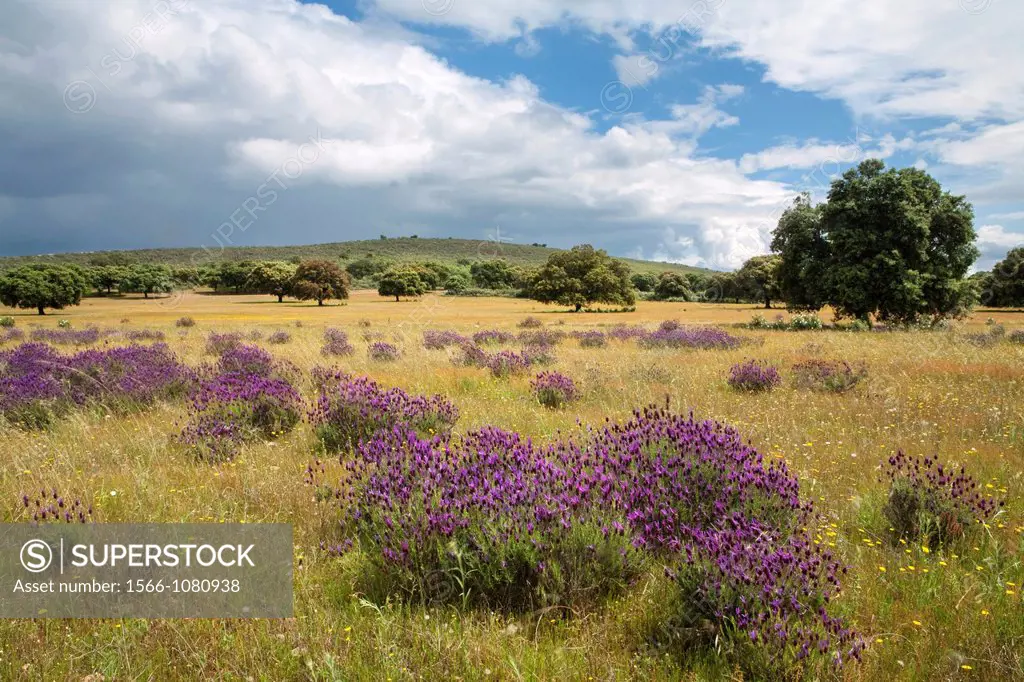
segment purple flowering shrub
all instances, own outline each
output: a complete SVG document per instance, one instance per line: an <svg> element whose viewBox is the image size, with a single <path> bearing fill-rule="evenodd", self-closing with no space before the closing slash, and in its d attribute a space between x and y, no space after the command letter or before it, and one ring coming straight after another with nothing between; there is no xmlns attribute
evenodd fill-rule
<svg viewBox="0 0 1024 682"><path fill-rule="evenodd" d="M535 329L543 326L543 322L538 318L534 316L529 316L517 323L517 327L521 329Z"/></svg>
<svg viewBox="0 0 1024 682"><path fill-rule="evenodd" d="M741 343L740 339L719 328L713 327L674 327L667 329L663 326L656 331L646 334L638 339L639 346L646 348L683 348L706 349L730 349L738 347Z"/></svg>
<svg viewBox="0 0 1024 682"><path fill-rule="evenodd" d="M527 371L531 365L530 357L525 353L519 353L509 350L505 350L492 355L487 359L486 364L487 368L491 371L492 375L499 378L517 374L521 374Z"/></svg>
<svg viewBox="0 0 1024 682"><path fill-rule="evenodd" d="M302 413L302 400L297 391L286 380L242 372L220 374L202 381L191 397L190 418L178 438L200 459L211 462L227 461L234 458L243 443L259 440L270 440L291 430L300 421Z"/></svg>
<svg viewBox="0 0 1024 682"><path fill-rule="evenodd" d="M128 330L125 334L125 338L132 341L142 341L146 340L151 341L165 341L166 335L163 331L146 329L141 329L139 330Z"/></svg>
<svg viewBox="0 0 1024 682"><path fill-rule="evenodd" d="M518 336L518 341L527 346L539 345L548 346L554 346L562 342L567 335L564 331L552 329L540 329L520 332Z"/></svg>
<svg viewBox="0 0 1024 682"><path fill-rule="evenodd" d="M643 326L616 325L608 333L608 337L620 341L625 341L634 339L638 340L647 336L649 332Z"/></svg>
<svg viewBox="0 0 1024 682"><path fill-rule="evenodd" d="M40 490L38 494L29 494L23 493L20 498L20 517L26 521L37 524L53 522L76 523L85 523L93 521L93 510L91 504L83 503L78 497L65 499L55 487L49 490L44 488Z"/></svg>
<svg viewBox="0 0 1024 682"><path fill-rule="evenodd" d="M450 346L459 346L468 343L468 339L460 334L450 330L439 331L435 330L428 330L423 332L423 344L426 349L431 350L439 350L444 349Z"/></svg>
<svg viewBox="0 0 1024 682"><path fill-rule="evenodd" d="M845 361L831 361L820 359L811 359L794 365L792 369L797 388L842 393L851 389L867 376L867 368L862 364L851 364Z"/></svg>
<svg viewBox="0 0 1024 682"><path fill-rule="evenodd" d="M149 346L134 345L97 350L86 350L70 355L62 355L46 344L27 343L8 351L0 352L0 413L7 421L29 428L42 428L52 423L54 419L78 407L98 405L108 409L130 409L183 394L194 380L194 373L179 362L165 344L159 343Z"/></svg>
<svg viewBox="0 0 1024 682"><path fill-rule="evenodd" d="M1018 345L1024 345L1024 329L1018 329L1010 332L1007 338L1011 343Z"/></svg>
<svg viewBox="0 0 1024 682"><path fill-rule="evenodd" d="M540 372L531 383L531 388L539 403L546 407L556 409L576 400L578 396L575 384L571 378L558 372Z"/></svg>
<svg viewBox="0 0 1024 682"><path fill-rule="evenodd" d="M212 332L207 336L206 349L206 353L214 355L220 355L226 351L235 347L241 344L243 340L242 334L237 332L220 333Z"/></svg>
<svg viewBox="0 0 1024 682"><path fill-rule="evenodd" d="M310 415L316 434L327 452L336 453L345 452L378 433L401 425L423 435L448 434L459 417L459 408L442 396L412 396L400 388L385 389L368 377L351 377L343 373L321 370L317 380L322 388Z"/></svg>
<svg viewBox="0 0 1024 682"><path fill-rule="evenodd" d="M483 367L488 363L489 359L488 353L475 344L469 342L459 344L459 348L451 355L451 362L457 366L472 367Z"/></svg>
<svg viewBox="0 0 1024 682"><path fill-rule="evenodd" d="M332 328L327 328L324 332L324 344L321 349L322 356L345 356L353 354L355 349L349 341L346 333L340 329Z"/></svg>
<svg viewBox="0 0 1024 682"><path fill-rule="evenodd" d="M769 391L781 384L781 377L776 367L757 360L749 360L749 361L733 365L730 370L728 384L735 389L746 391Z"/></svg>
<svg viewBox="0 0 1024 682"><path fill-rule="evenodd" d="M607 346L607 340L605 334L597 330L589 330L574 334L578 340L580 347L587 348L601 348Z"/></svg>
<svg viewBox="0 0 1024 682"><path fill-rule="evenodd" d="M551 344L536 343L532 344L528 344L523 348L522 352L529 361L531 365L542 366L552 364L556 359L553 352L554 346Z"/></svg>
<svg viewBox="0 0 1024 682"><path fill-rule="evenodd" d="M291 336L287 331L281 330L277 330L269 335L267 338L267 343L277 345L285 344L291 342Z"/></svg>
<svg viewBox="0 0 1024 682"><path fill-rule="evenodd" d="M59 345L90 345L98 342L101 336L99 328L91 327L78 330L67 327L56 329L35 329L30 334L30 340L40 342L46 342Z"/></svg>
<svg viewBox="0 0 1024 682"><path fill-rule="evenodd" d="M881 511L889 523L895 540L902 539L927 543L933 549L959 539L982 523L991 519L1003 506L1003 501L984 494L982 487L962 466L958 469L940 464L936 457L910 457L901 450L889 458L885 473L890 485L889 495Z"/></svg>
<svg viewBox="0 0 1024 682"><path fill-rule="evenodd" d="M425 439L403 427L382 431L358 445L355 458L345 461L345 491L322 496L337 503L345 533L369 559L373 583L389 595L404 594L415 600L452 602L520 612L549 604L574 605L597 602L623 588L655 564L665 564L679 591L674 618L682 627L703 633L700 643L729 642L738 653L737 663L756 675L762 665L771 674L808 657L835 661L858 656L863 645L847 626L828 612L844 569L810 534L815 519L811 505L800 501L797 481L782 463L769 464L732 428L652 407L634 413L633 419L545 446L490 426L457 439Z"/></svg>
<svg viewBox="0 0 1024 682"><path fill-rule="evenodd" d="M0 344L11 342L21 342L25 339L25 334L23 330L15 328L6 328L0 335Z"/></svg>
<svg viewBox="0 0 1024 682"><path fill-rule="evenodd" d="M368 348L368 357L372 360L382 362L393 362L398 360L401 356L399 349L395 346L385 342L379 341L371 344Z"/></svg>
<svg viewBox="0 0 1024 682"><path fill-rule="evenodd" d="M515 335L510 332L499 330L485 330L472 334L472 342L478 345L501 345L510 343L515 340Z"/></svg>

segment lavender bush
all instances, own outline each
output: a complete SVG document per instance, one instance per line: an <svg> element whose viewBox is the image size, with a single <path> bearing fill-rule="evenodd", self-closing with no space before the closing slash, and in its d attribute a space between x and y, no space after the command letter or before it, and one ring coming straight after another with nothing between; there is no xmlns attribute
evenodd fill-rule
<svg viewBox="0 0 1024 682"><path fill-rule="evenodd" d="M125 338L132 341L161 341L165 340L166 336L164 332L159 330L142 329L140 330L129 330L125 332Z"/></svg>
<svg viewBox="0 0 1024 682"><path fill-rule="evenodd" d="M345 452L377 433L401 425L423 435L448 434L460 416L457 407L443 396L411 396L400 388L385 389L368 377L350 377L344 374L321 371L319 381L322 388L310 415L316 434L328 452Z"/></svg>
<svg viewBox="0 0 1024 682"><path fill-rule="evenodd" d="M750 391L769 391L781 384L781 377L776 367L757 360L750 360L743 363L732 365L728 380L730 386L739 390Z"/></svg>
<svg viewBox="0 0 1024 682"><path fill-rule="evenodd" d="M468 339L462 335L450 330L439 331L437 330L428 330L423 332L423 344L426 349L431 350L437 350L444 349L450 346L459 346L467 343Z"/></svg>
<svg viewBox="0 0 1024 682"><path fill-rule="evenodd" d="M393 362L398 360L401 354L398 348L391 344L384 342L375 342L370 345L368 349L368 357L372 360L380 362Z"/></svg>
<svg viewBox="0 0 1024 682"><path fill-rule="evenodd" d="M291 342L291 336L287 331L281 330L277 330L268 336L267 343L277 345L285 344Z"/></svg>
<svg viewBox="0 0 1024 682"><path fill-rule="evenodd" d="M192 317L188 316L183 317L179 318L175 321L175 326L181 328L190 328L195 326L196 322Z"/></svg>
<svg viewBox="0 0 1024 682"><path fill-rule="evenodd" d="M517 353L513 351L505 350L492 355L487 359L486 364L492 375L499 378L511 375L523 373L528 370L531 365L531 361L527 354L523 353Z"/></svg>
<svg viewBox="0 0 1024 682"><path fill-rule="evenodd" d="M473 343L480 345L501 345L510 343L515 340L515 335L509 332L500 330L485 330L473 334L472 339Z"/></svg>
<svg viewBox="0 0 1024 682"><path fill-rule="evenodd" d="M889 524L895 540L901 539L923 542L934 548L954 541L975 530L980 523L990 520L1005 503L985 494L982 487L962 466L958 469L944 466L934 457L910 457L901 450L889 458L885 473L890 485L889 495L882 511Z"/></svg>
<svg viewBox="0 0 1024 682"><path fill-rule="evenodd" d="M1007 339L1012 343L1018 345L1024 345L1024 329L1019 329L1013 331L1008 334Z"/></svg>
<svg viewBox="0 0 1024 682"><path fill-rule="evenodd" d="M322 356L345 356L353 354L355 349L349 341L346 333L340 329L328 328L324 330L324 344L321 349Z"/></svg>
<svg viewBox="0 0 1024 682"><path fill-rule="evenodd" d="M731 349L740 346L740 339L719 328L713 327L679 327L681 328L665 329L661 328L638 339L640 346L646 348L683 348L706 349Z"/></svg>
<svg viewBox="0 0 1024 682"><path fill-rule="evenodd" d="M214 355L219 355L241 344L243 340L241 333L235 332L222 333L212 332L207 336L206 349L206 353Z"/></svg>
<svg viewBox="0 0 1024 682"><path fill-rule="evenodd" d="M63 328L55 329L36 329L31 332L30 337L31 341L47 342L59 345L90 345L98 342L101 335L99 328L91 327L79 330L72 329L69 325Z"/></svg>
<svg viewBox="0 0 1024 682"><path fill-rule="evenodd" d="M593 330L581 332L576 334L580 347L587 348L601 348L607 346L607 340L605 334L600 331Z"/></svg>
<svg viewBox="0 0 1024 682"><path fill-rule="evenodd" d="M516 326L521 329L535 329L543 326L543 322L538 318L533 316L529 316L521 320Z"/></svg>
<svg viewBox="0 0 1024 682"><path fill-rule="evenodd" d="M541 405L551 408L556 409L576 400L578 396L575 384L571 378L558 372L540 372L531 383L531 389Z"/></svg>
<svg viewBox="0 0 1024 682"><path fill-rule="evenodd" d="M867 376L867 368L862 364L853 365L845 361L832 361L817 359L811 359L794 365L792 369L796 386L805 389L842 393L851 389Z"/></svg>
<svg viewBox="0 0 1024 682"><path fill-rule="evenodd" d="M93 522L93 510L91 505L84 503L78 498L66 498L55 487L48 490L44 488L36 494L23 493L20 498L22 518L32 523L39 524L54 522L75 523L82 523Z"/></svg>

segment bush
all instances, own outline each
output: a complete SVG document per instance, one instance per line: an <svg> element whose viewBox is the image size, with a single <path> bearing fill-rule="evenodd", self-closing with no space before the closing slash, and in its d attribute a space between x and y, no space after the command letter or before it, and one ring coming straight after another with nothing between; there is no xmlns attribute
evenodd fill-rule
<svg viewBox="0 0 1024 682"><path fill-rule="evenodd" d="M530 358L524 353L517 353L513 351L504 350L497 353L488 358L486 364L494 377L501 378L511 375L524 373L531 365Z"/></svg>
<svg viewBox="0 0 1024 682"><path fill-rule="evenodd" d="M978 525L991 519L1002 507L1004 502L982 492L982 486L961 466L959 470L945 467L934 457L910 457L901 451L889 458L885 472L890 484L889 494L882 511L890 526L894 541L900 539L924 543L933 548L950 543L976 530Z"/></svg>
<svg viewBox="0 0 1024 682"><path fill-rule="evenodd" d="M349 341L347 335L344 331L333 328L327 328L324 332L324 344L321 349L321 354L325 356L345 356L353 354L355 350Z"/></svg>
<svg viewBox="0 0 1024 682"><path fill-rule="evenodd" d="M821 320L815 313L805 313L795 315L789 322L789 328L793 330L820 330L824 327Z"/></svg>
<svg viewBox="0 0 1024 682"><path fill-rule="evenodd" d="M812 359L794 365L792 370L797 388L842 393L851 389L867 376L867 368L862 364L852 365L845 361L832 361Z"/></svg>
<svg viewBox="0 0 1024 682"><path fill-rule="evenodd" d="M683 348L706 349L730 349L740 346L740 339L731 335L722 329L713 327L685 327L667 330L660 329L652 333L648 333L638 339L639 344L645 348Z"/></svg>
<svg viewBox="0 0 1024 682"><path fill-rule="evenodd" d="M72 327L72 323L66 319L60 319L57 324L58 328L65 329L69 329Z"/></svg>
<svg viewBox="0 0 1024 682"><path fill-rule="evenodd" d="M473 343L481 346L493 344L495 345L508 344L515 340L515 336L510 332L498 330L485 330L473 334L472 339Z"/></svg>
<svg viewBox="0 0 1024 682"><path fill-rule="evenodd" d="M528 316L518 323L517 327L521 329L535 329L543 326L543 322L539 318L532 316Z"/></svg>
<svg viewBox="0 0 1024 682"><path fill-rule="evenodd" d="M13 328L15 325L15 319L10 316L0 316L0 328Z"/></svg>
<svg viewBox="0 0 1024 682"><path fill-rule="evenodd" d="M178 318L175 323L175 326L181 328L190 328L195 326L196 324L195 320L189 316L183 316L185 317Z"/></svg>
<svg viewBox="0 0 1024 682"><path fill-rule="evenodd" d="M607 346L607 340L605 334L600 331L594 330L576 333L580 347L587 348L600 348Z"/></svg>
<svg viewBox="0 0 1024 682"><path fill-rule="evenodd" d="M375 342L368 347L368 357L372 360L382 362L389 362L398 361L400 354L398 348L391 344L383 342Z"/></svg>
<svg viewBox="0 0 1024 682"><path fill-rule="evenodd" d="M1020 330L1015 330L1008 335L1008 339L1011 343L1019 345L1024 345L1024 329L1018 329Z"/></svg>
<svg viewBox="0 0 1024 682"><path fill-rule="evenodd" d="M289 343L291 340L291 335L286 331L282 330L278 330L269 335L267 339L267 343L277 345Z"/></svg>
<svg viewBox="0 0 1024 682"><path fill-rule="evenodd" d="M242 343L243 339L242 335L237 332L220 333L212 332L208 335L205 349L207 354L220 355L227 351L236 347Z"/></svg>
<svg viewBox="0 0 1024 682"><path fill-rule="evenodd" d="M482 367L487 365L489 358L488 353L476 345L468 341L461 344L458 349L451 357L452 364L465 367Z"/></svg>
<svg viewBox="0 0 1024 682"><path fill-rule="evenodd" d="M754 392L759 391L769 391L781 384L781 377L776 367L756 360L751 360L744 363L733 365L730 370L728 384L735 389Z"/></svg>
<svg viewBox="0 0 1024 682"><path fill-rule="evenodd" d="M449 433L459 417L459 411L455 405L442 396L412 396L399 388L385 389L368 377L352 377L339 373L332 374L321 370L319 376L320 392L311 415L316 434L327 452L336 453L345 452L381 431L388 431L401 425L426 437Z"/></svg>
<svg viewBox="0 0 1024 682"><path fill-rule="evenodd" d="M423 344L426 349L433 350L440 350L455 345L461 345L466 343L470 340L460 334L450 330L439 331L435 330L427 330L423 332Z"/></svg>
<svg viewBox="0 0 1024 682"><path fill-rule="evenodd" d="M575 384L571 378L558 372L540 372L531 383L531 389L541 405L549 408L556 409L576 400L578 396Z"/></svg>
<svg viewBox="0 0 1024 682"><path fill-rule="evenodd" d="M100 330L94 327L77 330L67 327L57 329L35 329L30 334L30 338L34 341L43 341L59 345L90 345L98 342L101 336Z"/></svg>

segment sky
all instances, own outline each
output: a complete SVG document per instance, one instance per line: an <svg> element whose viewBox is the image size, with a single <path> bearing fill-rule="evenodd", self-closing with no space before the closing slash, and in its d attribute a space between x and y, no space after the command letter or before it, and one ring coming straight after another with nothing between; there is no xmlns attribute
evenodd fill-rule
<svg viewBox="0 0 1024 682"><path fill-rule="evenodd" d="M321 4L284 0L6 0L0 8L0 255L154 247L284 245L394 236L454 237L568 247L586 242L620 255L730 270L767 249L778 217L801 191L823 201L831 179L868 157L925 169L954 194L964 194L974 204L982 270L1024 242L1024 5L1016 0L337 0Z"/></svg>

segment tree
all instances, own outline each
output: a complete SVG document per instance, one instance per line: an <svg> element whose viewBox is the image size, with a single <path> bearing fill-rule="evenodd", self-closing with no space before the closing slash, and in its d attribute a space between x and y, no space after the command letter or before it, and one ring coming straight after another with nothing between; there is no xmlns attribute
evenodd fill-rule
<svg viewBox="0 0 1024 682"><path fill-rule="evenodd" d="M349 275L336 264L330 261L320 260L309 260L300 263L289 286L290 295L300 300L316 300L319 306L323 306L324 300L335 299L347 299L349 295L349 288L350 280Z"/></svg>
<svg viewBox="0 0 1024 682"><path fill-rule="evenodd" d="M1024 306L1024 247L1018 247L1009 251L1004 259L995 265L986 284L986 288L982 291L981 300L984 304L999 307Z"/></svg>
<svg viewBox="0 0 1024 682"><path fill-rule="evenodd" d="M277 295L279 304L288 292L289 285L298 268L294 265L279 261L262 261L256 263L249 273L246 283L247 290L262 294Z"/></svg>
<svg viewBox="0 0 1024 682"><path fill-rule="evenodd" d="M0 276L0 302L10 307L35 308L39 315L45 315L45 308L61 309L70 305L78 305L89 284L78 269L63 266L40 264L33 264L15 268Z"/></svg>
<svg viewBox="0 0 1024 682"><path fill-rule="evenodd" d="M704 301L711 302L723 302L732 298L737 304L742 294L741 288L738 285L738 279L735 273L717 273L710 278L702 297Z"/></svg>
<svg viewBox="0 0 1024 682"><path fill-rule="evenodd" d="M781 258L776 255L763 255L749 258L736 274L737 284L744 293L744 297L764 302L766 310L771 308L771 300L778 297L779 291L777 277L777 272Z"/></svg>
<svg viewBox="0 0 1024 682"><path fill-rule="evenodd" d="M658 282L658 277L652 273L635 273L631 275L630 281L634 287L641 292L653 292Z"/></svg>
<svg viewBox="0 0 1024 682"><path fill-rule="evenodd" d="M829 297L825 287L825 274L830 258L830 246L822 231L821 206L811 206L810 193L802 193L782 215L773 234L771 249L780 256L776 276L779 296L793 309L818 311L827 303Z"/></svg>
<svg viewBox="0 0 1024 682"><path fill-rule="evenodd" d="M884 170L882 161L868 159L833 182L821 213L821 233L829 245L829 255L823 278L830 303L839 315L868 320L871 315L882 321L911 322L925 315L934 319L964 315L972 302L973 287L963 278L979 253L974 244L973 209L964 197L948 194L927 172L914 168Z"/></svg>
<svg viewBox="0 0 1024 682"><path fill-rule="evenodd" d="M105 291L109 296L115 287L119 289L122 282L128 274L128 268L123 266L115 265L100 265L91 268L93 280L98 290Z"/></svg>
<svg viewBox="0 0 1024 682"><path fill-rule="evenodd" d="M519 274L513 266L503 259L493 259L484 261L478 261L471 264L470 273L475 286L486 289L507 289L515 287Z"/></svg>
<svg viewBox="0 0 1024 682"><path fill-rule="evenodd" d="M362 279L372 277L383 272L393 265L391 262L371 255L367 257L354 261L346 266L346 270L353 279Z"/></svg>
<svg viewBox="0 0 1024 682"><path fill-rule="evenodd" d="M452 273L448 278L445 284L445 289L446 293L455 294L460 294L467 290L472 284L470 277L466 272L459 270Z"/></svg>
<svg viewBox="0 0 1024 682"><path fill-rule="evenodd" d="M660 275L654 288L654 295L657 300L680 299L687 301L692 301L694 297L692 292L689 288L689 281L684 274L676 272L666 271Z"/></svg>
<svg viewBox="0 0 1024 682"><path fill-rule="evenodd" d="M635 295L630 279L630 270L624 263L612 258L604 250L595 250L591 245L578 245L568 251L552 254L545 265L538 270L527 291L530 298L545 303L555 303L572 306L578 313L587 303L596 302L624 305L635 304Z"/></svg>
<svg viewBox="0 0 1024 682"><path fill-rule="evenodd" d="M170 268L165 265L139 264L127 267L127 272L119 287L121 292L136 293L143 293L145 299L152 293L166 293L172 291L174 286Z"/></svg>
<svg viewBox="0 0 1024 682"><path fill-rule="evenodd" d="M412 269L392 269L382 273L377 293L382 296L394 296L396 301L400 301L400 296L420 296L428 290L428 286L423 280L418 272Z"/></svg>

